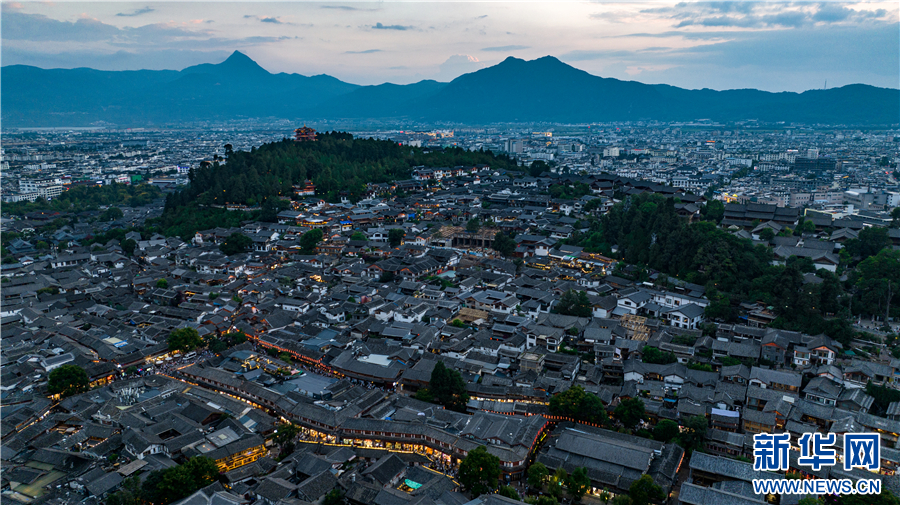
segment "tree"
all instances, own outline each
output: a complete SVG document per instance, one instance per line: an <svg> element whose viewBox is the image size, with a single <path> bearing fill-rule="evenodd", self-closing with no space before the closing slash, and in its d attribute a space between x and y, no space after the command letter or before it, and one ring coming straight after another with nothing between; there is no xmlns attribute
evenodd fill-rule
<svg viewBox="0 0 900 505"><path fill-rule="evenodd" d="M120 219L124 217L123 211L117 207L110 207L102 213L99 218L100 221L114 221Z"/></svg>
<svg viewBox="0 0 900 505"><path fill-rule="evenodd" d="M132 239L126 239L122 241L121 240L120 245L122 249L128 256L132 256L137 246L137 242Z"/></svg>
<svg viewBox="0 0 900 505"><path fill-rule="evenodd" d="M645 407L643 401L639 398L628 398L620 402L614 411L614 415L626 428L630 429L634 427L638 422L644 418L645 414Z"/></svg>
<svg viewBox="0 0 900 505"><path fill-rule="evenodd" d="M277 425L273 439L277 443L281 449L281 455L286 456L292 452L294 447L294 440L300 432L300 427L292 423L288 422Z"/></svg>
<svg viewBox="0 0 900 505"><path fill-rule="evenodd" d="M633 505L648 505L652 502L658 502L663 500L665 496L660 486L656 485L652 478L648 475L644 474L630 485L628 494L632 500Z"/></svg>
<svg viewBox="0 0 900 505"><path fill-rule="evenodd" d="M466 227L466 231L472 233L476 233L480 230L481 226L481 221L477 218L473 218L467 221Z"/></svg>
<svg viewBox="0 0 900 505"><path fill-rule="evenodd" d="M548 470L544 464L540 462L536 462L530 466L527 473L527 479L528 485L534 488L540 488L546 480L549 474Z"/></svg>
<svg viewBox="0 0 900 505"><path fill-rule="evenodd" d="M167 339L168 347L170 351L190 352L202 346L203 342L196 329L189 327L173 330Z"/></svg>
<svg viewBox="0 0 900 505"><path fill-rule="evenodd" d="M59 394L63 397L66 397L87 391L89 384L89 380L85 370L76 365L66 364L52 370L48 377L48 392L54 395Z"/></svg>
<svg viewBox="0 0 900 505"><path fill-rule="evenodd" d="M156 286L157 288L166 289L168 288L168 283L167 279L163 278L161 278L156 281Z"/></svg>
<svg viewBox="0 0 900 505"><path fill-rule="evenodd" d="M37 241L34 247L38 250L48 250L49 246L47 242L43 241Z"/></svg>
<svg viewBox="0 0 900 505"><path fill-rule="evenodd" d="M513 487L509 486L501 486L498 491L499 496L500 495L514 500L521 501L521 498L517 492Z"/></svg>
<svg viewBox="0 0 900 505"><path fill-rule="evenodd" d="M622 494L615 496L610 502L610 505L633 505L633 501L630 496Z"/></svg>
<svg viewBox="0 0 900 505"><path fill-rule="evenodd" d="M554 308L556 312L560 314L581 317L592 317L592 306L586 292L582 291L568 290L562 296Z"/></svg>
<svg viewBox="0 0 900 505"><path fill-rule="evenodd" d="M346 503L344 493L342 489L337 487L327 493L323 500L322 505L342 505Z"/></svg>
<svg viewBox="0 0 900 505"><path fill-rule="evenodd" d="M107 496L105 505L139 505L142 503L141 496L142 496L141 481L139 475L132 475L131 477L124 479L116 492Z"/></svg>
<svg viewBox="0 0 900 505"><path fill-rule="evenodd" d="M469 397L466 386L459 372L448 368L439 360L433 369L429 383L428 392L436 403L440 404L451 410L459 412L465 412Z"/></svg>
<svg viewBox="0 0 900 505"><path fill-rule="evenodd" d="M550 400L549 409L551 414L561 416L568 417L580 421L603 425L608 422L608 418L605 407L597 396L592 393L585 391L580 385L575 385L564 392L554 395Z"/></svg>
<svg viewBox="0 0 900 505"><path fill-rule="evenodd" d="M365 234L360 231L356 231L350 236L350 240L359 241L366 241L368 240Z"/></svg>
<svg viewBox="0 0 900 505"><path fill-rule="evenodd" d="M564 488L563 487L568 476L567 472L562 467L558 467L550 478L550 484L548 490L551 495L559 501L562 497Z"/></svg>
<svg viewBox="0 0 900 505"><path fill-rule="evenodd" d="M146 501L156 504L169 504L193 493L199 489L208 486L217 480L219 472L218 466L212 459L202 456L196 456L181 465L151 472L146 478L142 487L142 494Z"/></svg>
<svg viewBox="0 0 900 505"><path fill-rule="evenodd" d="M314 254L316 248L319 242L321 242L323 238L323 231L317 228L306 232L301 236L300 240L301 252L306 255Z"/></svg>
<svg viewBox="0 0 900 505"><path fill-rule="evenodd" d="M226 239L223 243L219 245L219 248L222 253L228 256L245 252L252 244L252 239L239 232L234 232L226 238Z"/></svg>
<svg viewBox="0 0 900 505"><path fill-rule="evenodd" d="M708 429L708 420L703 416L692 416L685 421L684 426L684 430L679 436L680 441L688 453L702 448L705 441L706 434Z"/></svg>
<svg viewBox="0 0 900 505"><path fill-rule="evenodd" d="M611 497L611 494L604 488L599 495L599 498L601 502L605 504L608 503Z"/></svg>
<svg viewBox="0 0 900 505"><path fill-rule="evenodd" d="M716 200L709 200L701 211L701 213L706 221L711 221L717 224L723 219L725 210L723 202Z"/></svg>
<svg viewBox="0 0 900 505"><path fill-rule="evenodd" d="M389 230L388 234L388 238L389 244L392 248L400 246L405 236L405 230L398 228L394 228Z"/></svg>
<svg viewBox="0 0 900 505"><path fill-rule="evenodd" d="M653 429L653 439L663 442L668 442L674 438L679 434L679 427L677 422L667 419L659 421Z"/></svg>
<svg viewBox="0 0 900 505"><path fill-rule="evenodd" d="M858 265L856 273L856 284L862 294L863 301L871 313L875 314L875 309L883 306L884 313L886 320L890 317L890 308L892 300L900 289L900 251L889 249L883 249L875 255L864 260Z"/></svg>
<svg viewBox="0 0 900 505"><path fill-rule="evenodd" d="M517 245L514 239L505 233L503 232L497 232L492 243L492 248L503 256L508 257L514 253Z"/></svg>
<svg viewBox="0 0 900 505"><path fill-rule="evenodd" d="M678 360L675 354L669 351L662 351L653 346L646 346L643 350L643 352L641 360L646 363L655 364L669 364L674 363Z"/></svg>
<svg viewBox="0 0 900 505"><path fill-rule="evenodd" d="M500 474L500 461L498 457L490 454L484 446L480 446L469 452L460 465L458 474L460 483L475 497L488 492L496 488Z"/></svg>
<svg viewBox="0 0 900 505"><path fill-rule="evenodd" d="M852 255L860 257L861 260L877 254L883 249L891 246L891 240L888 234L888 229L883 227L865 227L858 233L858 238L849 240L846 245Z"/></svg>
<svg viewBox="0 0 900 505"><path fill-rule="evenodd" d="M582 498L589 488L591 483L590 479L587 474L587 470L583 467L578 467L566 478L565 484L568 494L572 497L574 502L580 502Z"/></svg>
<svg viewBox="0 0 900 505"><path fill-rule="evenodd" d="M774 229L770 227L767 227L759 232L759 238L764 241L770 242L775 238L775 233Z"/></svg>

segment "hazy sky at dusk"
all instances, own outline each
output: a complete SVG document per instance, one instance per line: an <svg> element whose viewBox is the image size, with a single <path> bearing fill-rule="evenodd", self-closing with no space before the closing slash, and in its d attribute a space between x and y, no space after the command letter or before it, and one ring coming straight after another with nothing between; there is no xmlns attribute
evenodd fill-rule
<svg viewBox="0 0 900 505"><path fill-rule="evenodd" d="M47 68L90 67L109 70L136 69L179 69L198 63L221 61L236 49L244 52L269 71L310 75L324 73L358 84L407 83L425 79L450 80L458 75L500 62L508 56L529 59L550 55L595 75L696 88L732 89L750 87L774 91L796 91L861 82L885 87L900 88L900 10L896 1L847 3L829 2L438 2L120 3L46 2L2 2L2 65L27 64Z"/></svg>

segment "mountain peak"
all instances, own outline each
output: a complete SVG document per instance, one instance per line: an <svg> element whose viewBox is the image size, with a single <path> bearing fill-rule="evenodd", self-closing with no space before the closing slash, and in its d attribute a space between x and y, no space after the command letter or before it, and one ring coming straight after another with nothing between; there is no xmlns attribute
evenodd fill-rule
<svg viewBox="0 0 900 505"><path fill-rule="evenodd" d="M237 70L255 72L262 72L269 73L267 71L247 55L239 51L235 50L226 60L222 62L219 66Z"/></svg>
<svg viewBox="0 0 900 505"><path fill-rule="evenodd" d="M235 50L223 63L253 62L254 63L252 59L243 53L237 50Z"/></svg>

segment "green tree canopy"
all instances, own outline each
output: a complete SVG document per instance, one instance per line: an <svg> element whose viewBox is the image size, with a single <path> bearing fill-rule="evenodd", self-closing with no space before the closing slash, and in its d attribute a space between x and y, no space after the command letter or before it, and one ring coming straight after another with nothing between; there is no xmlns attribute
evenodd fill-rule
<svg viewBox="0 0 900 505"><path fill-rule="evenodd" d="M621 401L619 405L615 408L614 415L625 427L631 429L641 420L645 417L645 407L643 401L639 398L628 398Z"/></svg>
<svg viewBox="0 0 900 505"><path fill-rule="evenodd" d="M888 234L888 229L883 227L864 227L859 233L858 237L847 241L846 246L851 255L856 256L863 260L877 254L883 249L888 248L891 244L891 240Z"/></svg>
<svg viewBox="0 0 900 505"><path fill-rule="evenodd" d="M391 228L388 233L388 239L390 247L396 247L400 246L405 236L405 230L398 228Z"/></svg>
<svg viewBox="0 0 900 505"><path fill-rule="evenodd" d="M610 501L610 505L633 505L633 500L629 495L621 494L616 496Z"/></svg>
<svg viewBox="0 0 900 505"><path fill-rule="evenodd" d="M560 466L557 468L549 479L548 491L555 499L560 500L562 499L565 482L568 477L566 470Z"/></svg>
<svg viewBox="0 0 900 505"><path fill-rule="evenodd" d="M555 395L550 399L549 410L552 415L565 416L580 421L602 425L607 424L609 419L606 413L606 409L599 397L592 393L585 391L580 385L576 385L563 392Z"/></svg>
<svg viewBox="0 0 900 505"><path fill-rule="evenodd" d="M193 493L199 489L208 486L218 479L219 471L218 467L212 459L202 456L196 456L181 465L151 472L144 481L141 494L143 498L151 503L165 505L181 499Z"/></svg>
<svg viewBox="0 0 900 505"><path fill-rule="evenodd" d="M190 352L202 346L203 342L196 329L189 327L173 330L167 339L168 347L170 351Z"/></svg>
<svg viewBox="0 0 900 505"><path fill-rule="evenodd" d="M365 234L360 231L355 231L351 234L350 239L356 241L366 241L368 240Z"/></svg>
<svg viewBox="0 0 900 505"><path fill-rule="evenodd" d="M521 501L521 498L517 491L511 486L501 486L499 489L497 494L514 500Z"/></svg>
<svg viewBox="0 0 900 505"><path fill-rule="evenodd" d="M668 364L675 363L677 360L675 354L669 351L663 351L653 346L647 346L643 348L641 360L646 363L657 364Z"/></svg>
<svg viewBox="0 0 900 505"><path fill-rule="evenodd" d="M433 401L444 406L449 409L459 412L465 412L469 397L466 386L459 372L448 368L439 360L433 369L427 391L422 395L430 395Z"/></svg>
<svg viewBox="0 0 900 505"><path fill-rule="evenodd" d="M879 253L860 262L855 273L856 285L859 289L866 308L870 313L875 314L876 310L884 314L886 318L890 316L890 309L892 302L900 288L900 251L889 249L882 249Z"/></svg>
<svg viewBox="0 0 900 505"><path fill-rule="evenodd" d="M137 246L137 242L132 239L126 239L122 241L121 240L120 245L122 249L128 256L132 256Z"/></svg>
<svg viewBox="0 0 900 505"><path fill-rule="evenodd" d="M666 497L659 485L658 487L649 475L644 474L637 480L633 482L629 488L629 495L632 500L633 505L648 505L652 502L660 502Z"/></svg>
<svg viewBox="0 0 900 505"><path fill-rule="evenodd" d="M679 434L679 425L674 421L667 419L663 419L656 424L653 429L653 438L656 440L667 443Z"/></svg>
<svg viewBox="0 0 900 505"><path fill-rule="evenodd" d="M303 234L300 239L301 253L308 255L314 254L317 246L323 239L323 230L316 228L318 229L313 229Z"/></svg>
<svg viewBox="0 0 900 505"><path fill-rule="evenodd" d="M553 309L560 314L581 317L592 317L592 306L586 292L582 291L568 290L562 296Z"/></svg>
<svg viewBox="0 0 900 505"><path fill-rule="evenodd" d="M328 492L323 500L322 505L343 505L346 503L345 496L343 490L339 487L337 487Z"/></svg>
<svg viewBox="0 0 900 505"><path fill-rule="evenodd" d="M477 218L473 218L468 220L466 226L466 231L473 233L477 233L481 227L481 221Z"/></svg>
<svg viewBox="0 0 900 505"><path fill-rule="evenodd" d="M708 420L703 416L693 416L684 421L684 431L678 436L685 449L689 452L703 448L708 428Z"/></svg>
<svg viewBox="0 0 900 505"><path fill-rule="evenodd" d="M114 207L110 207L101 214L99 218L100 221L113 221L125 217L123 212L120 208L112 206Z"/></svg>
<svg viewBox="0 0 900 505"><path fill-rule="evenodd" d="M515 251L517 245L514 239L504 232L497 232L492 243L492 248L500 254L506 257L512 256Z"/></svg>
<svg viewBox="0 0 900 505"><path fill-rule="evenodd" d="M48 377L48 392L53 395L57 394L66 397L87 391L89 384L89 380L85 370L76 365L69 364L65 364L52 370Z"/></svg>
<svg viewBox="0 0 900 505"><path fill-rule="evenodd" d="M167 279L163 278L161 278L156 281L156 287L159 288L164 289L168 288L168 283Z"/></svg>
<svg viewBox="0 0 900 505"><path fill-rule="evenodd" d="M546 480L549 474L548 470L544 464L540 462L535 462L528 468L527 475L527 479L528 485L534 488L540 488Z"/></svg>
<svg viewBox="0 0 900 505"><path fill-rule="evenodd" d="M489 492L497 487L499 476L500 478L500 461L498 457L490 454L484 446L478 446L477 448L469 452L460 464L458 476L460 484L475 497Z"/></svg>
<svg viewBox="0 0 900 505"><path fill-rule="evenodd" d="M580 467L573 470L571 474L568 475L565 481L566 491L572 498L575 503L579 502L590 487L591 482L585 467Z"/></svg>
<svg viewBox="0 0 900 505"><path fill-rule="evenodd" d="M247 251L252 244L252 239L249 237L239 232L234 232L226 238L224 242L218 246L222 253L229 256L241 253Z"/></svg>

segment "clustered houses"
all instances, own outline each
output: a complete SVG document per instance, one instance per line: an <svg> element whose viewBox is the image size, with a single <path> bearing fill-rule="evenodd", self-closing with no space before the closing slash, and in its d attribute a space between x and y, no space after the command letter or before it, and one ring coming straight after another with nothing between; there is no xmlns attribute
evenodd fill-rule
<svg viewBox="0 0 900 505"><path fill-rule="evenodd" d="M564 469L588 468L592 492L624 493L638 476L649 473L668 495L685 456L678 446L604 430L549 414L549 398L578 384L611 409L627 398L642 398L649 423L703 416L710 426L705 455L695 451L682 501L698 505L747 496L748 468L734 458L751 456L753 433L788 431L795 443L807 431L881 433L881 471L887 488L900 460L900 403L880 413L865 388L869 383L894 387L900 374L900 359L865 356L828 338L767 327L775 316L760 304L742 304L739 315L746 324L709 324L705 287L650 272L646 282L632 282L636 268L563 242L584 229L588 213L597 217L627 196L648 192L679 198L676 210L683 219L695 220L707 198L688 192L710 182L671 165L675 186L625 173L510 175L486 167L415 168L412 180L370 185L365 200L330 204L317 197L311 181L296 187L292 209L278 213L278 222L202 230L184 239L128 232L136 247L130 255L116 239L86 247L77 242L108 230L115 224L85 221L41 232L57 215L32 214L3 226L36 233L9 243L16 262L2 265L2 460L12 469L1 492L19 501L50 500L64 488L100 498L117 489L123 480L203 455L214 459L230 487L200 490L196 502L270 503L315 502L339 485L353 505L462 504L452 472L469 452L481 445L500 459L503 479L519 480L533 460ZM863 227L850 219L813 219L817 231L799 236L776 236L799 222L799 209L771 204L730 202L722 226L735 235L773 246L776 262L807 256L817 268L835 270L841 245ZM460 374L470 397L462 414L414 398L427 386L437 362ZM193 328L207 341L240 330L250 339L222 352L190 357L168 350L167 335L180 328ZM86 370L92 390L57 402L46 395L49 372L70 363ZM301 428L297 451L281 461L272 434L286 420ZM570 290L585 292L589 311L581 317L557 314L560 298ZM226 257L218 247L235 232L250 237L249 251ZM587 188L580 198L552 198L545 190L550 185ZM123 209L136 223L158 214L162 201L153 206ZM496 232L515 234L508 258L493 251ZM301 237L313 228L323 230L323 241L312 251L303 251ZM477 218L481 229L472 232L465 224Z"/></svg>

